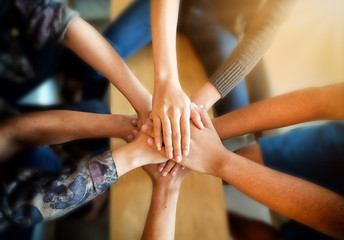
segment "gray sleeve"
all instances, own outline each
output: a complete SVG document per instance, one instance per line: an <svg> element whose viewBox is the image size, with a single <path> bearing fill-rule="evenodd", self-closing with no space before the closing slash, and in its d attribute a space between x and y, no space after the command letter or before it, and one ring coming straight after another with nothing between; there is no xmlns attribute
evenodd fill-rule
<svg viewBox="0 0 344 240"><path fill-rule="evenodd" d="M76 11L72 10L62 3L56 3L50 0L14 0L12 7L13 12L15 17L15 21L21 32L35 47L40 47L49 42L54 42L61 41L65 36L65 34L69 26L79 15Z"/></svg>
<svg viewBox="0 0 344 240"><path fill-rule="evenodd" d="M66 6L65 6L56 11L54 20L52 24L52 39L55 41L60 41L64 39L66 33L69 26L75 19L79 17L79 13L71 9Z"/></svg>

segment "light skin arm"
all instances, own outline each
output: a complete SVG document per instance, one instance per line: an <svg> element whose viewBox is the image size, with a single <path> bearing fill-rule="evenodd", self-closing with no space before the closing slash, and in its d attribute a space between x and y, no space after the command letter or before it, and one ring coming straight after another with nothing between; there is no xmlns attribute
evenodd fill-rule
<svg viewBox="0 0 344 240"><path fill-rule="evenodd" d="M153 101L152 116L154 127L156 148L160 149L164 141L167 158L174 158L177 162L181 160L182 156L186 156L189 152L190 136L190 124L189 119L191 117L197 126L202 127L197 111L192 106L189 98L183 91L179 82L176 55L176 31L179 6L179 0L155 0L151 2L151 20L154 66L154 88Z"/></svg>
<svg viewBox="0 0 344 240"><path fill-rule="evenodd" d="M190 171L186 169L178 172L176 176L169 175L165 177L161 175L158 171L158 165L147 165L143 167L144 169L151 178L153 186L152 198L144 229L143 234L141 239L148 239L152 240L165 239L174 239L177 204L178 200L180 186L184 179L185 179L189 172Z"/></svg>
<svg viewBox="0 0 344 240"><path fill-rule="evenodd" d="M91 138L97 138L116 137L121 138L127 141L132 140L137 132L135 125L136 118L132 116L100 114L88 113L74 111L54 110L34 113L24 114L17 116L7 118L0 123L0 135L2 136L0 140L0 160L8 159L11 156L24 148L45 145L57 144L78 139Z"/></svg>
<svg viewBox="0 0 344 240"><path fill-rule="evenodd" d="M146 118L148 118L151 106L152 99L150 93L144 88L125 63L109 43L89 24L80 18L76 18L70 25L67 31L64 39L61 43L73 51L86 62L101 73L108 79L121 91L131 104L138 114L141 122L143 123Z"/></svg>
<svg viewBox="0 0 344 240"><path fill-rule="evenodd" d="M205 127L202 131L192 127L191 132L192 136L191 143L192 150L190 154L181 164L190 169L203 173L214 175L223 179L247 195L276 211L317 230L336 238L344 239L344 232L342 227L344 224L344 197L322 187L295 177L270 169L231 152L224 148L206 112L202 110L201 115Z"/></svg>
<svg viewBox="0 0 344 240"><path fill-rule="evenodd" d="M289 93L261 101L252 104L224 115L213 120L213 124L221 139L226 139L245 134L260 131L282 127L313 120L335 120L344 118L344 82L323 87L314 87Z"/></svg>

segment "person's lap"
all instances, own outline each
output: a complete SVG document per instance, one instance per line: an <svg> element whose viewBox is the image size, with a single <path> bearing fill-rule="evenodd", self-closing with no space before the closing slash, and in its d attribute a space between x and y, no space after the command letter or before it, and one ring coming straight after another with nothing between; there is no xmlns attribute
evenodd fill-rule
<svg viewBox="0 0 344 240"><path fill-rule="evenodd" d="M338 193L344 196L344 176L343 172L344 168L344 121L335 121L317 126L306 127L298 129L276 136L268 138L263 138L259 140L260 149L265 166L312 182ZM333 239L295 221L292 220L282 226L281 230L286 239Z"/></svg>

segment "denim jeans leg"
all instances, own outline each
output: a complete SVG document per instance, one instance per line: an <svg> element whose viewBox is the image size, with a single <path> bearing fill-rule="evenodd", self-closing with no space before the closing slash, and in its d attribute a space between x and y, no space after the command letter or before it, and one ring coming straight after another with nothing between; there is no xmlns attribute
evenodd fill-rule
<svg viewBox="0 0 344 240"><path fill-rule="evenodd" d="M221 66L236 47L238 42L235 36L218 21L214 12L214 7L209 0L200 0L198 1L187 1L182 10L181 22L179 26L181 30L186 34L197 53L209 77ZM229 94L217 102L215 106L215 114L219 116L231 111L249 104L249 100L246 88L245 80L243 78Z"/></svg>
<svg viewBox="0 0 344 240"><path fill-rule="evenodd" d="M126 59L148 44L152 41L151 33L150 16L150 0L136 0L105 30L103 35L116 50L123 59Z"/></svg>

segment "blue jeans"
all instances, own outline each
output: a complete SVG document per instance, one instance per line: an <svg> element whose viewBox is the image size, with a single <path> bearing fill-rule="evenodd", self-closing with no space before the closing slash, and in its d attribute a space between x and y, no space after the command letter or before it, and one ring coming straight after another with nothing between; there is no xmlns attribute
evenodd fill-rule
<svg viewBox="0 0 344 240"><path fill-rule="evenodd" d="M280 135L266 138L260 138L259 143L263 157L265 166L281 172L304 179L344 196L344 177L343 173L344 167L344 121L332 121L324 124L296 129ZM313 239L326 240L331 238L312 229L294 221L291 221L282 226L281 230L286 239Z"/></svg>
<svg viewBox="0 0 344 240"><path fill-rule="evenodd" d="M181 16L179 28L189 39L196 51L208 75L211 76L227 58L237 44L235 36L226 29L214 18L212 14L208 12L207 0L202 0L190 5L182 6ZM137 0L130 5L104 32L104 36L117 51L123 59L126 59L146 45L150 43L152 39L151 35L150 16L150 0ZM243 79L232 91L215 105L218 115L221 115L229 111L245 106L249 103L245 82Z"/></svg>

